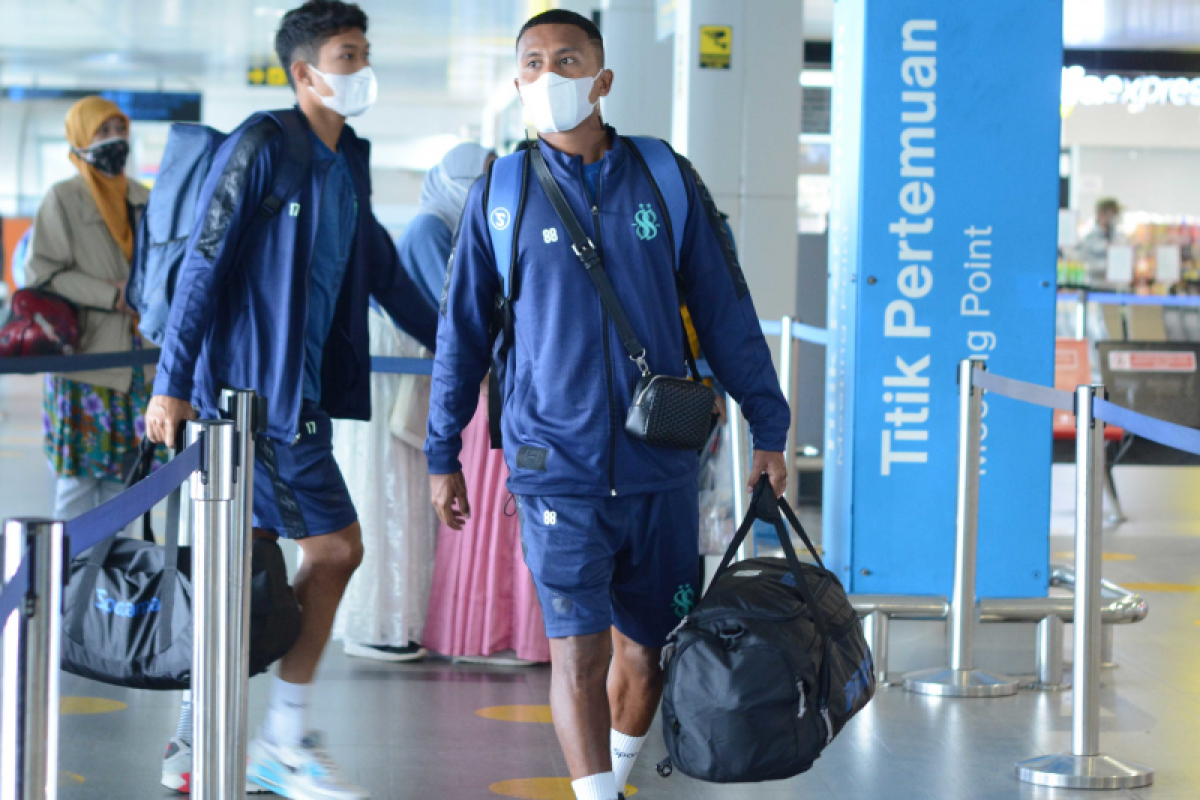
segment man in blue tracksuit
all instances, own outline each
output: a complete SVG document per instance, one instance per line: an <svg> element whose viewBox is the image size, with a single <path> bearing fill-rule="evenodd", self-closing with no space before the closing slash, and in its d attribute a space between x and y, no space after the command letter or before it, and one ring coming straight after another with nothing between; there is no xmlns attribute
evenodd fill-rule
<svg viewBox="0 0 1200 800"><path fill-rule="evenodd" d="M297 645L281 661L266 722L250 746L248 778L257 788L304 800L348 800L368 795L342 778L307 722L308 692L347 583L362 559L361 533L348 491L332 453L331 418L370 419L368 303L372 295L399 325L429 348L435 346L437 316L400 264L394 245L370 209L369 147L344 123L369 108L378 92L369 62L366 15L355 5L329 0L312 0L284 15L275 45L295 91L303 122L301 135L312 154L310 173L271 217L259 212L288 153L296 150L271 119L244 126L219 149L198 203L199 215L178 280L147 420L149 437L172 443L181 421L194 417L193 402L205 417L215 417L222 387L252 388L269 400L268 436L259 439L254 480L255 535L274 534L296 539L305 557L294 587L304 618Z"/></svg>
<svg viewBox="0 0 1200 800"><path fill-rule="evenodd" d="M487 213L487 192L500 161L469 195L442 303L426 451L434 503L442 520L456 530L471 510L459 459L460 433L475 412L479 383L488 371L494 339L490 324L502 287L488 226L516 226L512 277L511 336L503 389L503 441L512 491L518 498L526 558L536 583L551 647L553 670L551 697L555 726L580 800L616 800L651 723L662 691L659 649L698 597L698 454L655 447L626 435L623 424L640 371L628 357L546 194L531 173L520 213ZM557 9L530 19L518 37L518 87L526 114L541 132L539 147L577 218L596 247L655 374L682 376L685 362L679 303L682 292L713 372L746 412L755 439L751 483L766 473L780 495L786 483L784 448L790 416L740 268L709 194L686 159L678 159L689 201L676 285L673 244L662 223L667 213L628 144L602 123L595 103L611 89L612 73L604 69L601 35L589 19Z"/></svg>

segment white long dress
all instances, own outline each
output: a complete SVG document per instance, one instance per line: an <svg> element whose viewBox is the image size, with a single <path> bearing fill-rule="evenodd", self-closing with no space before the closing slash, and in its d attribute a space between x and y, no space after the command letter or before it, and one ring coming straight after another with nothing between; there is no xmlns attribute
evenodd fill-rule
<svg viewBox="0 0 1200 800"><path fill-rule="evenodd" d="M399 647L421 642L432 578L438 520L429 499L427 466L422 452L400 441L389 432L389 417L398 392L399 375L377 374L371 377L372 421L335 420L333 424L334 455L345 477L363 532L364 560L349 584L335 622L333 636L361 644ZM386 314L372 307L369 320L370 349L373 355L418 357L421 346L397 328Z"/></svg>

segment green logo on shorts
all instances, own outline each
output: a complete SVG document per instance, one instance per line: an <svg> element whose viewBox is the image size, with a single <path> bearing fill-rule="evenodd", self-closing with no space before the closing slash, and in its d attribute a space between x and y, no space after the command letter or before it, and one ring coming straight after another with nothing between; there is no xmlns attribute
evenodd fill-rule
<svg viewBox="0 0 1200 800"><path fill-rule="evenodd" d="M681 619L687 616L695 606L696 601L694 587L685 584L680 586L673 599L673 609L675 614Z"/></svg>

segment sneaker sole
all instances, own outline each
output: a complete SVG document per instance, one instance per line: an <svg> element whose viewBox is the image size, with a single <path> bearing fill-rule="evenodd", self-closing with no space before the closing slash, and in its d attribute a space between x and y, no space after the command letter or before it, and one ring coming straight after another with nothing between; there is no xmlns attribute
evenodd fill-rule
<svg viewBox="0 0 1200 800"><path fill-rule="evenodd" d="M166 788L182 794L190 794L190 773L173 774L167 773L163 773L161 780L161 784Z"/></svg>

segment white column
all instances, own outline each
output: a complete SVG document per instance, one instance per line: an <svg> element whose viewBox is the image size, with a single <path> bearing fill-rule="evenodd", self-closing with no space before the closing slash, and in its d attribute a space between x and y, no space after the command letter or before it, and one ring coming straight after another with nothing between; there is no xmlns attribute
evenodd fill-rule
<svg viewBox="0 0 1200 800"><path fill-rule="evenodd" d="M660 42L657 38L656 0L604 0L601 20L606 52L606 65L614 74L613 92L603 103L604 118L622 134L651 136L670 140L672 111L674 46L671 37Z"/></svg>
<svg viewBox="0 0 1200 800"><path fill-rule="evenodd" d="M675 43L675 69L672 144L692 161L708 185L719 208L729 216L745 274L761 318L775 318L795 314L798 248L797 210L798 140L800 129L800 74L803 54L802 4L796 0L678 0ZM733 29L729 69L700 68L702 26L728 26Z"/></svg>

